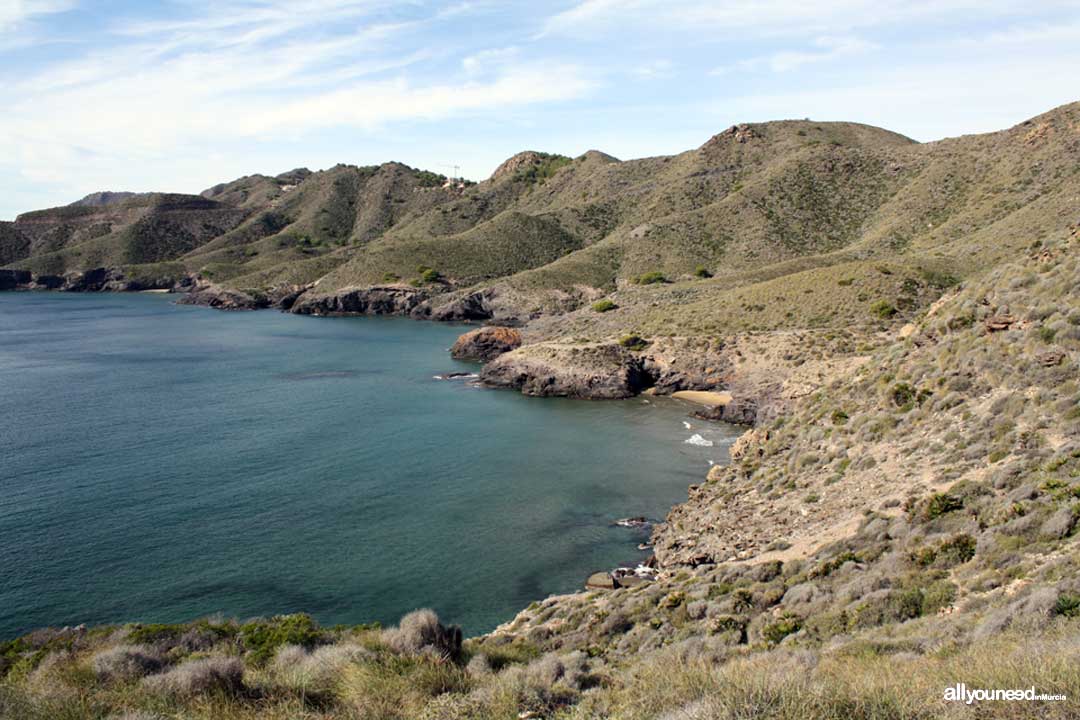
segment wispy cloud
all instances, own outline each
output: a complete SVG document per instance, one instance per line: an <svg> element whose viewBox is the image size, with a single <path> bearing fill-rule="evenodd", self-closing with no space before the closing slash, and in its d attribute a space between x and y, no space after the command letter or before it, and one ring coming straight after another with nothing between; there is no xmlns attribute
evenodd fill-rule
<svg viewBox="0 0 1080 720"><path fill-rule="evenodd" d="M671 77L674 73L674 63L666 58L645 63L633 68L632 73L637 77L643 80L653 80Z"/></svg>
<svg viewBox="0 0 1080 720"><path fill-rule="evenodd" d="M0 34L12 32L18 29L25 23L41 16L67 11L75 6L75 0L4 0L0 5Z"/></svg>
<svg viewBox="0 0 1080 720"><path fill-rule="evenodd" d="M469 12L467 4L388 20L389 2L330 0L261 0L201 6L202 12L176 20L116 22L109 32L121 41L27 75L7 88L9 110L0 117L0 145L14 149L1 163L30 181L66 185L85 181L86 168L169 162L198 148L226 145L230 142L295 139L330 128L352 128L368 132L399 121L427 121L581 97L593 86L583 69L572 63L525 60L513 48L477 53L449 66L443 58L445 51L426 42L428 26L444 17ZM412 67L425 62L436 65L438 72L410 72ZM87 148L95 155L87 164Z"/></svg>
<svg viewBox="0 0 1080 720"><path fill-rule="evenodd" d="M744 59L733 64L716 67L709 73L713 75L724 75L736 71L752 71L764 69L779 73L791 71L807 65L844 59L878 48L876 44L854 37L818 37L811 42L813 50L786 50L767 55Z"/></svg>

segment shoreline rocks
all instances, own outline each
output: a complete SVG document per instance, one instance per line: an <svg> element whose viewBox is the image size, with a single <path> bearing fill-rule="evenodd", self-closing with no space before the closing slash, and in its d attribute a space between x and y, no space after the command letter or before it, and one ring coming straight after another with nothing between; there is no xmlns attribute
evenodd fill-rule
<svg viewBox="0 0 1080 720"><path fill-rule="evenodd" d="M520 332L512 328L497 326L488 326L469 331L461 335L454 344L450 350L452 358L462 360L475 360L483 362L488 362L505 353L516 349L522 345L522 336Z"/></svg>
<svg viewBox="0 0 1080 720"><path fill-rule="evenodd" d="M349 287L328 295L312 295L306 292L296 297L290 306L290 311L297 314L326 316L343 315L390 315L423 316L424 303L429 299L427 291L407 285L394 284L363 287Z"/></svg>
<svg viewBox="0 0 1080 720"><path fill-rule="evenodd" d="M215 284L203 284L196 287L178 300L176 304L187 305L197 305L222 310L253 310L269 307L269 300L264 297L255 297L246 293L229 289Z"/></svg>
<svg viewBox="0 0 1080 720"><path fill-rule="evenodd" d="M652 380L644 370L640 359L631 352L614 343L587 343L577 344L547 342L524 346L498 356L481 370L481 379L487 386L517 389L526 395L542 397L561 397L591 399L620 399L634 396L653 384Z"/></svg>
<svg viewBox="0 0 1080 720"><path fill-rule="evenodd" d="M146 278L129 278L120 268L106 267L99 267L81 271L69 272L63 275L33 273L25 270L0 270L0 291L19 290L52 290L68 292L135 292L149 290L166 290L174 291L191 286L191 278L184 278L178 281L172 276L165 276Z"/></svg>

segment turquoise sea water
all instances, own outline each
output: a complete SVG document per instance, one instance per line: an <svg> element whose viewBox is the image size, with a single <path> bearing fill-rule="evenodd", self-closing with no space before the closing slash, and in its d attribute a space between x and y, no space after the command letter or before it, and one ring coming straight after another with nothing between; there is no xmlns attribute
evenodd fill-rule
<svg viewBox="0 0 1080 720"><path fill-rule="evenodd" d="M589 572L640 559L641 532L612 526L612 519L639 514L659 518L706 474L709 460L723 463L737 430L695 421L686 429L688 405L665 399L600 402L539 399L432 378L437 373L477 369L449 359L446 349L463 328L394 318L309 318L271 312L229 313L174 305L167 295L0 293L0 639L45 625L135 621L178 622L218 612L237 618L306 610L323 623L394 622L403 612L428 605L469 633L487 631L537 598L578 589ZM684 443L695 432L716 443L712 448Z"/></svg>

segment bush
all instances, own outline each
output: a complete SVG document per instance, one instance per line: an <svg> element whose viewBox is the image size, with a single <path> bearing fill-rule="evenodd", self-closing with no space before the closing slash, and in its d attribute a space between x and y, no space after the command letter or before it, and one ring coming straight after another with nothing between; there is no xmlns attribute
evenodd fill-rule
<svg viewBox="0 0 1080 720"><path fill-rule="evenodd" d="M642 274L633 279L634 284L645 285L663 283L667 282L665 275L659 271L654 271Z"/></svg>
<svg viewBox="0 0 1080 720"><path fill-rule="evenodd" d="M844 411L840 409L836 409L832 414L831 418L832 424L838 426L846 424L850 416Z"/></svg>
<svg viewBox="0 0 1080 720"><path fill-rule="evenodd" d="M703 265L697 265L694 271L694 274L696 277L704 279L710 278L714 275Z"/></svg>
<svg viewBox="0 0 1080 720"><path fill-rule="evenodd" d="M431 283L439 281L441 278L439 271L433 268L426 268L421 271L420 280L425 283Z"/></svg>
<svg viewBox="0 0 1080 720"><path fill-rule="evenodd" d="M238 631L241 644L254 663L261 664L271 659L279 647L286 645L297 645L310 648L323 638L316 622L308 614L295 614L293 615L277 616L268 620L256 620L243 624Z"/></svg>
<svg viewBox="0 0 1080 720"><path fill-rule="evenodd" d="M219 656L188 661L162 674L145 678L143 682L150 691L172 696L192 696L219 692L224 694L235 695L243 691L244 664L239 658Z"/></svg>
<svg viewBox="0 0 1080 720"><path fill-rule="evenodd" d="M924 520L931 520L953 511L963 508L963 503L961 499L946 493L939 493L931 496L923 507L921 515Z"/></svg>
<svg viewBox="0 0 1080 720"><path fill-rule="evenodd" d="M391 272L386 272L383 276L383 282L392 283L400 281L401 279L399 275L395 273Z"/></svg>
<svg viewBox="0 0 1080 720"><path fill-rule="evenodd" d="M1068 593L1064 593L1058 597L1055 603L1053 611L1056 615L1073 618L1080 617L1080 596Z"/></svg>
<svg viewBox="0 0 1080 720"><path fill-rule="evenodd" d="M405 654L431 653L443 659L456 659L460 656L462 641L462 633L460 628L456 626L445 627L440 622L435 612L429 609L422 609L409 613L403 617L396 628L387 629L384 636L386 642L393 650Z"/></svg>
<svg viewBox="0 0 1080 720"><path fill-rule="evenodd" d="M802 620L796 615L789 613L784 613L777 620L762 627L761 633L763 638L771 644L777 644L782 641L785 637L799 631L802 627Z"/></svg>
<svg viewBox="0 0 1080 720"><path fill-rule="evenodd" d="M916 394L915 388L906 383L900 383L893 386L890 392L890 397L894 405L905 412L911 409L914 405Z"/></svg>
<svg viewBox="0 0 1080 720"><path fill-rule="evenodd" d="M880 300L875 302L869 307L872 314L881 319L890 319L897 313L897 309L890 303L884 300Z"/></svg>
<svg viewBox="0 0 1080 720"><path fill-rule="evenodd" d="M603 313L617 308L618 307L611 299L602 299L592 304L592 310L598 313Z"/></svg>
<svg viewBox="0 0 1080 720"><path fill-rule="evenodd" d="M348 664L373 657L373 653L362 646L352 643L343 643L321 647L310 652L297 645L288 645L280 647L269 668L271 676L278 685L292 689L307 692L330 692L340 677L342 671Z"/></svg>
<svg viewBox="0 0 1080 720"><path fill-rule="evenodd" d="M98 679L108 682L122 682L136 679L158 672L166 663L160 652L146 645L120 645L99 652L92 657L91 666Z"/></svg>
<svg viewBox="0 0 1080 720"><path fill-rule="evenodd" d="M633 351L640 351L646 348L649 344L649 342L637 334L628 334L619 339L619 344L623 347Z"/></svg>

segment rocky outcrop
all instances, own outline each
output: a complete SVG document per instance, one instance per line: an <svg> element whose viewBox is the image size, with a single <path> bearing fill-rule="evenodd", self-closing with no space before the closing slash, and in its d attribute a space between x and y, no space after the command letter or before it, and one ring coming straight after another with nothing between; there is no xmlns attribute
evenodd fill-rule
<svg viewBox="0 0 1080 720"><path fill-rule="evenodd" d="M101 267L80 271L70 272L64 275L36 274L23 270L0 270L0 290L24 289L31 290L58 290L72 292L113 292L136 291L155 289L175 289L190 281L186 278L178 282L170 275L155 277L127 278L120 268Z"/></svg>
<svg viewBox="0 0 1080 720"><path fill-rule="evenodd" d="M31 280L31 275L28 271L16 270L8 270L0 269L0 291L5 290L13 290L30 284Z"/></svg>
<svg viewBox="0 0 1080 720"><path fill-rule="evenodd" d="M641 359L633 353L615 343L586 343L578 344L547 342L525 346L499 356L485 366L480 374L481 381L490 386L518 389L524 394L535 396L555 396L590 399L616 399L634 396L651 385L652 380L643 368Z"/></svg>
<svg viewBox="0 0 1080 720"><path fill-rule="evenodd" d="M43 275L35 275L31 284L31 289L56 290L63 288L65 281L64 277L59 275L52 275L45 274Z"/></svg>
<svg viewBox="0 0 1080 720"><path fill-rule="evenodd" d="M451 356L456 359L463 360L476 360L484 362L488 362L505 353L520 347L522 343L522 337L519 331L511 328L495 326L478 328L461 335L451 348Z"/></svg>
<svg viewBox="0 0 1080 720"><path fill-rule="evenodd" d="M487 289L472 293L432 309L430 315L431 319L441 321L468 321L487 320L493 318L495 311L491 303L496 297L496 292L492 289Z"/></svg>
<svg viewBox="0 0 1080 720"><path fill-rule="evenodd" d="M223 310L253 310L269 307L270 303L267 297L257 297L250 294L209 283L204 283L197 286L177 301L178 304L203 306Z"/></svg>
<svg viewBox="0 0 1080 720"><path fill-rule="evenodd" d="M332 294L314 295L309 292L299 296L291 306L291 312L299 314L314 315L412 315L424 302L428 296L425 290L407 285L395 285L345 288Z"/></svg>

